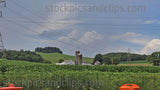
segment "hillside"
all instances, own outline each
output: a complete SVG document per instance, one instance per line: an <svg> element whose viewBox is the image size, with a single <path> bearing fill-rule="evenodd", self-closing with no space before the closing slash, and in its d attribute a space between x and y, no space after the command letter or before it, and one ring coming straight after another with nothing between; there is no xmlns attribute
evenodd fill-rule
<svg viewBox="0 0 160 90"><path fill-rule="evenodd" d="M48 60L52 62L53 63L58 63L59 59L68 60L75 60L75 56L65 55L66 54L52 53L43 53L37 52L37 54L39 54L46 60ZM83 62L93 63L91 62L93 62L93 58L83 57Z"/></svg>
<svg viewBox="0 0 160 90"><path fill-rule="evenodd" d="M0 59L0 64L4 64L3 63L5 64L18 66L16 65L32 65L32 64L36 65L37 63L37 65L41 64L42 65L46 65L43 63L38 63L34 62L22 61L14 60L10 60Z"/></svg>

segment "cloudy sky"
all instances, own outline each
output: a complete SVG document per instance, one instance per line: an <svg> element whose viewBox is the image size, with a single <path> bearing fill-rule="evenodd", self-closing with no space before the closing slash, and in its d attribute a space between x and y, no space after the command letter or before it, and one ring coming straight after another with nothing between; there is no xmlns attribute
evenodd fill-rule
<svg viewBox="0 0 160 90"><path fill-rule="evenodd" d="M155 51L160 51L160 23L159 0L154 0L154 2L150 0L106 0L74 0L6 0L7 7L3 7L3 3L0 4L0 9L3 13L3 17L0 20L0 31L2 34L5 46L5 48L14 50L18 50L22 49L27 50L33 50L37 47L43 47L48 46L59 47L65 54L74 55L75 50L80 50L84 56L92 57L99 53L105 54L112 52L126 52L129 48L131 53L149 54Z"/></svg>

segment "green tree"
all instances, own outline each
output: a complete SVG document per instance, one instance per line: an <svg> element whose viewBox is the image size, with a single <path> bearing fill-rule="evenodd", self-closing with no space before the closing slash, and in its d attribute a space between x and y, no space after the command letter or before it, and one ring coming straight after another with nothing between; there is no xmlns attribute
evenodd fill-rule
<svg viewBox="0 0 160 90"><path fill-rule="evenodd" d="M160 66L160 52L153 52L152 54L148 56L147 60L153 63L154 66Z"/></svg>
<svg viewBox="0 0 160 90"><path fill-rule="evenodd" d="M103 55L101 54L97 54L94 59L93 63L95 63L97 61L101 62L102 65L103 62L103 57L102 59Z"/></svg>
<svg viewBox="0 0 160 90"><path fill-rule="evenodd" d="M59 48L55 47L46 47L44 48L38 47L34 50L37 52L50 53L59 53L63 54L63 53Z"/></svg>
<svg viewBox="0 0 160 90"><path fill-rule="evenodd" d="M115 65L119 64L120 60L120 58L116 57L112 57L111 60L111 64L114 65Z"/></svg>
<svg viewBox="0 0 160 90"><path fill-rule="evenodd" d="M111 58L105 55L103 57L103 63L106 65L111 65L112 61L111 63Z"/></svg>

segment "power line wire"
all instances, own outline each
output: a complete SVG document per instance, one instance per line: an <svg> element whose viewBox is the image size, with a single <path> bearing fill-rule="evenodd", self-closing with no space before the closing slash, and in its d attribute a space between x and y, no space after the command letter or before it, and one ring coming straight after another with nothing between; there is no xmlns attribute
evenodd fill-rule
<svg viewBox="0 0 160 90"><path fill-rule="evenodd" d="M31 19L26 17L26 19L30 20L33 24L35 22ZM43 25L36 23L38 25L42 27L44 26L45 27L49 29L49 28ZM72 38L68 38L71 39L73 41L78 42L78 41ZM10 11L11 12L13 12L15 10L8 8ZM23 8L28 11L30 12L31 11L27 9L23 7L20 8ZM19 5L18 4L14 2L18 7ZM59 32L58 34L65 35L63 34ZM83 49L86 50L88 48ZM83 50L82 47L81 49ZM79 46L78 48L80 48ZM92 50L91 52L93 52ZM32 13L33 12L31 12L31 13ZM16 12L16 14L17 14L17 13Z"/></svg>

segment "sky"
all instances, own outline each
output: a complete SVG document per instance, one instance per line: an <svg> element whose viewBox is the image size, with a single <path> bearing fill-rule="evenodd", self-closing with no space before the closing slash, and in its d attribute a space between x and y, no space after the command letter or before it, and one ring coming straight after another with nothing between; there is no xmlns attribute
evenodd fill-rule
<svg viewBox="0 0 160 90"><path fill-rule="evenodd" d="M18 50L22 49L34 51L35 47L47 47L47 46L60 48L64 54L74 55L76 50L80 50L84 57L94 57L97 53L105 54L115 52L127 52L129 48L131 53L144 54L150 54L156 51L160 51L160 18L159 5L160 1L158 0L150 1L152 0L90 0L6 0L6 7L3 6L3 3L0 4L0 9L3 15L0 19L0 32L2 33L5 49Z"/></svg>

